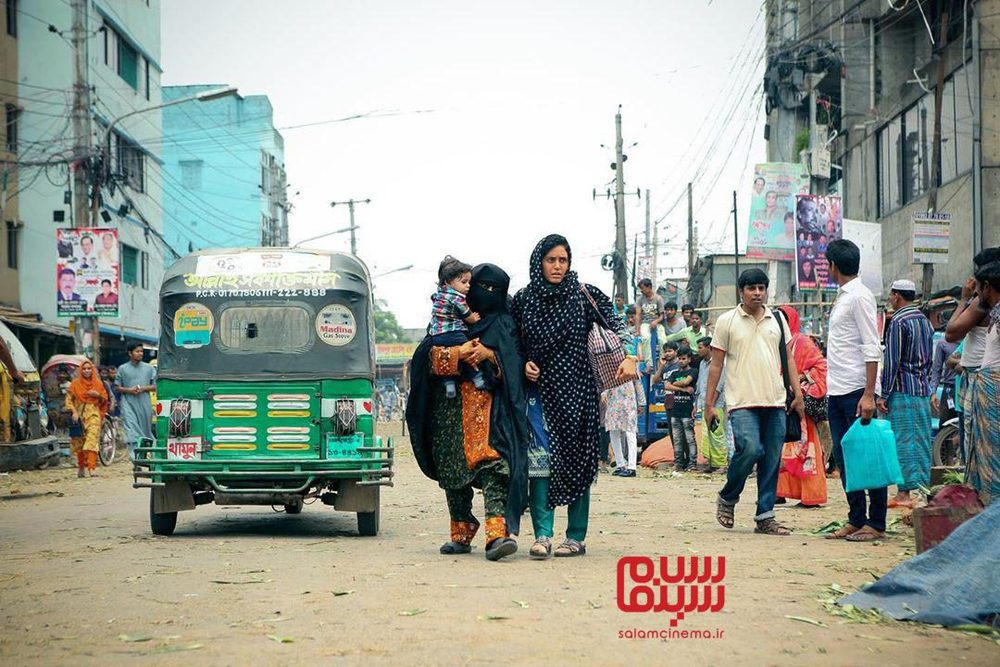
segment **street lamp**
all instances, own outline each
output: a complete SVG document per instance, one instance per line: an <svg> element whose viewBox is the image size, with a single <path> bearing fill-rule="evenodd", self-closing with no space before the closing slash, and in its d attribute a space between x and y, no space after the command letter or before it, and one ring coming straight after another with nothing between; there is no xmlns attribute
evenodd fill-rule
<svg viewBox="0 0 1000 667"><path fill-rule="evenodd" d="M414 265L411 264L388 271L372 276L372 280L386 276L395 273L407 271L413 269Z"/></svg>
<svg viewBox="0 0 1000 667"><path fill-rule="evenodd" d="M124 119L137 115L192 101L207 102L238 94L238 87L230 86L202 91L196 94L156 105L130 111L112 120L105 129L99 149L99 154L102 158L102 180L109 172L109 164L110 160L109 151L110 136L115 126ZM91 214L92 226L98 226L98 197L94 196L92 203Z"/></svg>
<svg viewBox="0 0 1000 667"><path fill-rule="evenodd" d="M307 238L298 242L291 246L292 249L296 248L305 243L320 239L325 237L347 232L359 228L355 225L344 228Z"/></svg>

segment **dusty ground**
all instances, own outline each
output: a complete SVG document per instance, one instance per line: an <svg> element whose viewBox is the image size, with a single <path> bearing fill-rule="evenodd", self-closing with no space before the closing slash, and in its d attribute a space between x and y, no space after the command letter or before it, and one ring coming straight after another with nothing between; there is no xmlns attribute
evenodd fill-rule
<svg viewBox="0 0 1000 667"><path fill-rule="evenodd" d="M93 479L78 480L70 467L0 477L0 660L7 665L107 665L142 659L141 664L304 664L320 659L326 664L637 664L881 665L944 664L997 665L1000 650L994 640L904 623L857 624L824 611L832 583L849 592L912 555L912 531L896 524L897 533L875 546L826 541L806 532L844 515L845 504L838 490L825 510L779 509L779 519L801 531L786 539L752 535L752 489L738 509L737 529L727 532L715 523L713 500L720 479L688 475L681 479L644 470L633 480L602 475L594 491L588 556L534 563L525 556L531 541L529 520L519 553L501 564L484 561L481 540L472 555L445 557L436 552L448 533L442 493L419 473L404 439L399 443L397 486L383 491L382 532L378 538L358 538L354 517L317 504L294 517L263 508L221 508L211 505L180 515L177 533L169 539L149 534L146 491L132 490L129 465L119 462ZM625 614L616 607L616 560L623 555L691 555L727 556L725 611L686 618L677 628L724 630L722 639L620 640L619 630L666 628L665 613Z"/></svg>

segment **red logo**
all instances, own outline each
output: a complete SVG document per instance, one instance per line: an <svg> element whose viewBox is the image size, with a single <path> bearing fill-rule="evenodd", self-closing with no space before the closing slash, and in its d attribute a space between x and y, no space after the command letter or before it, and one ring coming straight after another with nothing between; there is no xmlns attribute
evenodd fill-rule
<svg viewBox="0 0 1000 667"><path fill-rule="evenodd" d="M662 556L657 559L644 556L627 556L619 559L617 566L617 605L622 612L664 612L676 614L669 622L672 628L689 613L714 613L723 609L725 602L725 586L721 583L725 577L725 556Z"/></svg>

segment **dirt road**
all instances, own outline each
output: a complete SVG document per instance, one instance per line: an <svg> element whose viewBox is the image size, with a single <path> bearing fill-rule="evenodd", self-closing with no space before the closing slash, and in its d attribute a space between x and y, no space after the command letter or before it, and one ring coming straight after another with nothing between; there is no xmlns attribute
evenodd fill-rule
<svg viewBox="0 0 1000 667"><path fill-rule="evenodd" d="M827 541L806 533L844 514L843 496L835 489L828 509L779 508L779 519L803 532L784 538L752 535L752 484L738 510L736 530L727 532L715 523L713 500L720 479L690 475L680 478L643 470L635 480L602 475L593 493L591 529L585 558L529 561L530 520L520 540L521 552L501 563L483 559L481 537L472 555L442 557L436 548L447 539L447 518L441 490L420 475L404 439L399 441L397 486L383 491L382 532L378 538L358 538L354 517L317 504L294 517L265 508L223 508L209 505L181 515L173 538L153 537L148 530L146 491L132 490L129 465L119 462L93 479L77 479L72 468L16 473L0 479L0 661L9 665L108 665L136 659L150 665L305 664L320 659L325 664L706 664L710 663L796 665L996 664L1000 651L992 640L907 623L858 624L826 613L822 601L831 597L831 584L850 591L912 555L912 532L905 528L874 546ZM623 613L616 606L616 561L623 555L691 555L727 556L726 599L724 611L687 617L676 628L722 630L721 639L623 639L619 631L668 628L666 613Z"/></svg>

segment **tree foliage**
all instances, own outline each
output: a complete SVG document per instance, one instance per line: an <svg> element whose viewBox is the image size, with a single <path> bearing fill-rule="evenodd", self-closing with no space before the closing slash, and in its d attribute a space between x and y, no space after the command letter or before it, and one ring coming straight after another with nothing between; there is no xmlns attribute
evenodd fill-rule
<svg viewBox="0 0 1000 667"><path fill-rule="evenodd" d="M380 299L375 299L374 315L375 337L376 343L389 343L404 342L405 338L405 332L397 320L394 314L389 310L385 301Z"/></svg>

